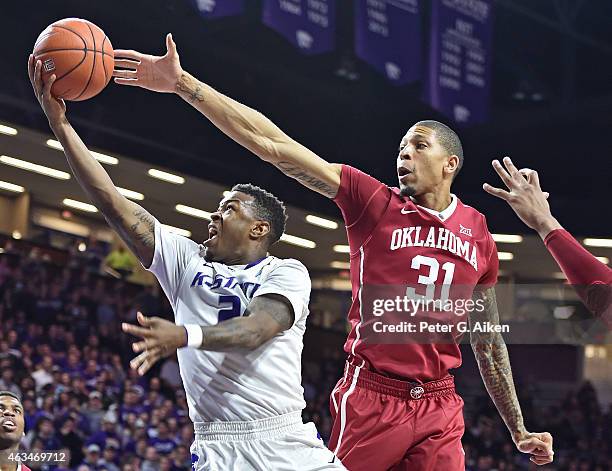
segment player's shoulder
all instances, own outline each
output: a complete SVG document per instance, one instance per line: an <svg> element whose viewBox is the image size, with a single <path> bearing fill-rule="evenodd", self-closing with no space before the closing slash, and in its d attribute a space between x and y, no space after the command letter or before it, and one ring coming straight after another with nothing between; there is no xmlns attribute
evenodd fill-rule
<svg viewBox="0 0 612 471"><path fill-rule="evenodd" d="M456 197L457 199L457 207L456 209L462 220L470 221L474 224L478 224L480 228L487 233L489 232L486 220L486 216L474 207L463 202L460 198Z"/></svg>
<svg viewBox="0 0 612 471"><path fill-rule="evenodd" d="M290 269L297 270L304 273L308 276L308 271L304 264L300 261L296 259L292 258L281 258L270 256L270 260L268 266L270 270L282 269L285 268Z"/></svg>

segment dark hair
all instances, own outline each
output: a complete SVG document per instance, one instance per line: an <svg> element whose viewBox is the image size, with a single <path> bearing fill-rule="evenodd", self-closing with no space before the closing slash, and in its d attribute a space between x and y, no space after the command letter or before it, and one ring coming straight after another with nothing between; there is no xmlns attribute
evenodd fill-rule
<svg viewBox="0 0 612 471"><path fill-rule="evenodd" d="M277 242L285 231L285 226L287 218L286 209L282 201L271 193L257 186L250 184L237 184L232 187L232 191L237 191L252 196L254 200L252 205L255 213L255 218L266 221L270 224L269 247Z"/></svg>
<svg viewBox="0 0 612 471"><path fill-rule="evenodd" d="M21 398L16 394L10 391L4 390L2 391L0 391L0 397L7 396L11 397L15 399L21 403Z"/></svg>
<svg viewBox="0 0 612 471"><path fill-rule="evenodd" d="M463 165L464 159L462 143L456 132L446 125L438 121L432 120L424 120L416 123L415 126L423 126L435 131L437 140L446 151L451 155L457 155L459 162L457 169L454 174L453 179L457 176Z"/></svg>

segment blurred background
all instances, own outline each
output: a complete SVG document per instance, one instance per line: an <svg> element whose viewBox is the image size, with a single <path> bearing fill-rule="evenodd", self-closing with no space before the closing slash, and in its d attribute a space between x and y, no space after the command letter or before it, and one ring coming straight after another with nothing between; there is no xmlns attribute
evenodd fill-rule
<svg viewBox="0 0 612 471"><path fill-rule="evenodd" d="M568 341L566 323L587 316L577 299L562 288L564 279L538 237L528 231L506 205L483 192L482 182L499 183L489 161L509 154L519 166L537 169L558 220L606 265L612 258L612 220L606 211L612 181L609 162L612 107L612 3L604 0L473 0L363 0L336 2L329 0L208 0L59 2L10 2L3 6L2 50L3 72L0 77L0 389L16 388L28 401L28 449L70 449L72 469L83 462L87 469L183 469L188 466L191 432L175 361L169 360L142 380L126 368L132 351L117 327L122 320L133 320L136 310L171 318L169 307L154 280L124 250L73 178L65 178L69 170L33 95L26 73L26 60L39 33L49 24L64 17L83 17L104 29L114 47L163 55L165 34L172 31L185 69L224 93L263 112L288 133L329 161L349 163L391 185L396 185L395 160L400 137L419 119L438 119L459 131L467 159L453 190L463 201L484 213L500 250L500 287L504 319L532 323L554 320L540 344L509 346L528 428L552 431L559 449L553 469L611 469L612 352L603 334L596 343ZM123 192L175 230L200 242L205 236L208 215L232 184L249 181L273 192L287 203L290 217L285 238L272 251L273 255L302 259L314 278L310 322L304 353L305 419L314 420L326 438L329 432L328 395L343 369L344 319L350 303L347 243L340 213L333 203L291 181L225 137L179 98L112 84L90 101L67 104L71 122ZM456 376L466 403L468 469L527 469L530 465L514 452L507 434L484 391L469 347ZM13 166L14 159L51 168L46 175Z"/></svg>

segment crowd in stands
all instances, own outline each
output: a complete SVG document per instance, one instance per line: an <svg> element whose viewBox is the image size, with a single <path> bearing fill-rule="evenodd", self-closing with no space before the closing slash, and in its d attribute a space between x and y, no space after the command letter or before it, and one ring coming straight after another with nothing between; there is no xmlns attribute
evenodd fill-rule
<svg viewBox="0 0 612 471"><path fill-rule="evenodd" d="M129 337L120 333L120 322L133 322L137 311L169 318L172 314L165 298L153 287L146 287L101 274L98 267L105 255L97 254L94 261L85 254L73 253L60 266L31 248L22 252L12 244L5 244L0 259L0 390L8 390L22 397L27 431L22 443L23 450L34 451L58 450L66 456L66 462L52 465L29 462L33 470L124 471L188 470L191 466L190 445L194 437L175 356L169 358L144 377L140 377L127 365L133 355ZM581 471L612 471L612 410L602 408L592 387L586 383L557 406L544 409L533 408L529 392L521 397L528 427L536 431L550 431L555 439L555 463L546 469ZM464 443L468 471L532 469L527 457L518 453L491 402L483 396L474 406L466 407L466 429ZM305 421L314 421L324 439L330 434L329 393L342 373L344 359L341 348L330 348L322 353L324 360L312 360L307 343L304 350L303 383L307 406L303 413Z"/></svg>

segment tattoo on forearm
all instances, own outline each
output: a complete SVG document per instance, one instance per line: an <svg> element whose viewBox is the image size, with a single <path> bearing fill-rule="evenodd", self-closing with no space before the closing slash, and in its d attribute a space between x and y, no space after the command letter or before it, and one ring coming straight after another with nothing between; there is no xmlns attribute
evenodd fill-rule
<svg viewBox="0 0 612 471"><path fill-rule="evenodd" d="M190 103L194 103L196 101L202 102L205 98L204 95L203 84L192 77L188 74L184 72L179 79L176 86L177 92L182 92L187 94L186 98Z"/></svg>
<svg viewBox="0 0 612 471"><path fill-rule="evenodd" d="M301 168L291 162L285 161L275 162L275 166L281 170L284 174L297 180L313 190L318 191L331 198L336 197L336 191L331 186L319 179L309 174Z"/></svg>
<svg viewBox="0 0 612 471"><path fill-rule="evenodd" d="M470 340L479 368L483 381L490 396L511 433L518 434L525 432L522 413L515 389L510 362L506 345L500 333L482 332L471 332ZM483 300L484 309L479 312L473 311L470 316L470 321L472 325L476 322L488 322L494 325L499 325L499 315L494 288L490 288L475 293L475 297Z"/></svg>
<svg viewBox="0 0 612 471"><path fill-rule="evenodd" d="M220 351L227 351L239 348L252 348L258 345L260 334L258 330L245 323L243 318L239 317L227 320L215 326L202 326L203 340L199 348L203 350Z"/></svg>

